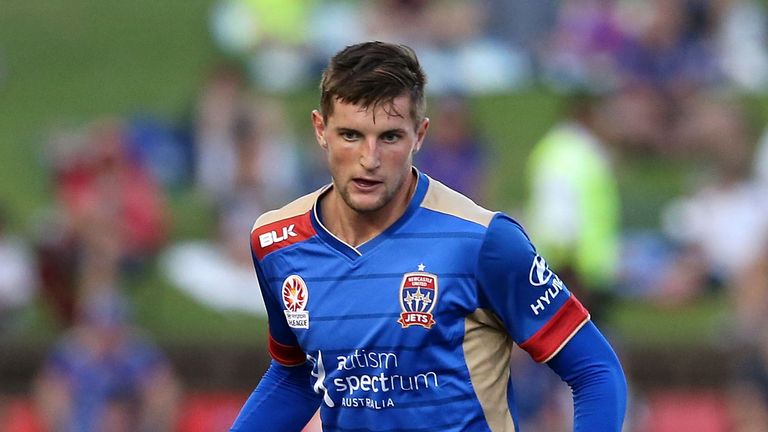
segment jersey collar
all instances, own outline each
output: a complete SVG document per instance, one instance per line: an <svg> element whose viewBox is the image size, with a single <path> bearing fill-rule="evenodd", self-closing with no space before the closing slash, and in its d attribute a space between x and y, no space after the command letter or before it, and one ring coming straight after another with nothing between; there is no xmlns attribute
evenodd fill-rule
<svg viewBox="0 0 768 432"><path fill-rule="evenodd" d="M332 184L327 186L318 194L312 209L311 220L317 234L324 242L344 255L353 260L359 258L386 240L394 233L398 231L414 214L421 204L426 194L429 184L429 178L414 167L413 170L417 176L417 181L416 188L404 213L391 225L378 235L362 244L356 247L351 246L340 239L333 234L323 225L319 202L320 198L332 188Z"/></svg>

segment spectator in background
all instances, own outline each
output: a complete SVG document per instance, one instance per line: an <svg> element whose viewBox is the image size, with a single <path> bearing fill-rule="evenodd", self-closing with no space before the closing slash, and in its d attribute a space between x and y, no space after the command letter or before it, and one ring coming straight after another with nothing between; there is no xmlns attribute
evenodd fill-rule
<svg viewBox="0 0 768 432"><path fill-rule="evenodd" d="M250 220L252 215L297 192L301 185L299 157L295 140L284 121L285 115L283 106L278 100L238 94L243 89L231 82L215 82L211 89L205 91L200 106L198 125L198 183L212 201L221 216L222 233L229 242L228 234L234 231L237 238L242 229L250 230L250 222L243 224L242 220ZM250 267L250 252L246 251L246 260ZM237 220L235 227L228 225ZM228 81L232 77L223 77Z"/></svg>
<svg viewBox="0 0 768 432"><path fill-rule="evenodd" d="M554 27L558 12L560 0L540 0L533 2L526 2L502 0L478 0L482 5L486 15L486 31L489 36L504 43L511 49L520 49L530 58L532 63L537 63L547 40Z"/></svg>
<svg viewBox="0 0 768 432"><path fill-rule="evenodd" d="M688 148L675 141L674 132L681 118L689 116L688 111L696 112L696 98L699 93L722 87L730 80L743 87L751 78L752 85L758 85L761 56L752 41L757 38L755 30L734 31L734 20L744 21L744 9L759 11L759 8L747 8L744 2L695 0L656 0L647 2L604 0L566 0L560 9L557 24L542 58L545 81L556 88L569 89L584 87L610 95L620 135L617 143L627 150L666 157L684 155L697 150L694 142ZM753 53L751 64L756 67L745 73L743 64L732 59L736 51ZM730 50L724 47L736 45L740 48Z"/></svg>
<svg viewBox="0 0 768 432"><path fill-rule="evenodd" d="M216 2L210 12L210 29L214 40L222 50L243 60L254 87L272 92L289 92L308 84L309 73L322 66L327 55L361 38L368 38L410 44L420 53L431 76L432 91L439 93L455 91L490 92L521 87L529 82L531 71L531 58L525 50L489 31L486 21L495 14L494 5L479 1L383 0L364 2L297 0L222 0Z"/></svg>
<svg viewBox="0 0 768 432"><path fill-rule="evenodd" d="M180 289L207 306L222 310L238 310L258 314L265 314L263 301L257 296L246 296L253 284L252 259L249 243L242 241L242 234L252 228L254 214L258 214L296 192L301 186L299 159L292 135L285 126L283 107L277 100L239 95L241 82L229 70L213 75L200 100L197 139L199 161L198 184L213 202L216 214L216 233L210 240L181 242L167 249L161 257L161 270Z"/></svg>
<svg viewBox="0 0 768 432"><path fill-rule="evenodd" d="M323 70L324 60L342 48L366 37L365 29L367 24L363 18L363 11L370 7L369 2L351 2L344 0L325 0L321 2L314 2L308 32L308 41L313 59L313 71ZM343 21L344 25L338 25ZM406 30L405 25L402 30Z"/></svg>
<svg viewBox="0 0 768 432"><path fill-rule="evenodd" d="M726 287L735 302L737 319L747 319L748 311L759 304L749 300L752 283L747 276L763 256L768 244L768 205L765 200L766 192L762 185L753 179L750 173L750 131L742 110L737 104L716 100L699 98L697 112L691 112L689 118L682 119L676 134L686 147L686 141L695 142L700 150L701 163L711 166L709 172L691 194L670 202L663 211L663 228L666 235L677 243L679 250L671 268L665 291L660 297L681 302L699 294L712 285Z"/></svg>
<svg viewBox="0 0 768 432"><path fill-rule="evenodd" d="M91 432L172 431L179 395L179 386L170 365L160 351L138 334L131 325L126 303L113 292L86 297L80 307L77 324L61 338L49 355L35 382L35 399L47 430L54 432Z"/></svg>
<svg viewBox="0 0 768 432"><path fill-rule="evenodd" d="M40 293L43 301L52 313L56 321L67 326L73 323L75 318L75 301L79 274L80 261L79 252L80 246L77 238L61 212L53 212L47 215L37 228L34 247L40 284Z"/></svg>
<svg viewBox="0 0 768 432"><path fill-rule="evenodd" d="M549 42L543 44L542 57L543 76L545 81L556 88L563 89L587 88L597 91L611 90L618 85L618 58L628 41L628 36L618 19L616 2L608 0L564 0L560 6L554 28L550 34L543 37Z"/></svg>
<svg viewBox="0 0 768 432"><path fill-rule="evenodd" d="M186 189L190 184L193 178L193 146L189 130L186 124L186 119L176 124L146 113L132 117L126 126L128 139L130 146L129 153L136 162L145 167L155 180L166 190L170 192Z"/></svg>
<svg viewBox="0 0 768 432"><path fill-rule="evenodd" d="M13 330L15 314L33 299L37 291L37 282L33 255L25 243L19 238L12 234L9 224L8 216L4 207L0 204L0 337L4 336L8 331Z"/></svg>
<svg viewBox="0 0 768 432"><path fill-rule="evenodd" d="M615 144L623 153L647 156L673 157L682 153L674 149L669 137L670 131L676 119L676 112L669 106L667 97L650 87L635 86L623 88L605 95L606 115L615 127Z"/></svg>
<svg viewBox="0 0 768 432"><path fill-rule="evenodd" d="M598 323L601 319L607 299L613 291L617 276L620 241L620 199L611 150L608 146L613 138L614 130L606 121L601 98L578 93L570 98L566 115L534 147L527 162L528 182L528 197L525 225L532 239L554 267L568 280L570 289L583 300Z"/></svg>
<svg viewBox="0 0 768 432"><path fill-rule="evenodd" d="M426 139L427 143L415 157L417 165L427 174L454 189L479 202L487 200L487 148L481 137L481 133L473 125L467 101L462 95L443 96L437 103L437 107L431 119L435 127L431 136Z"/></svg>
<svg viewBox="0 0 768 432"><path fill-rule="evenodd" d="M296 189L298 168L292 141L286 141L281 145L279 136L274 140L267 134L268 123L264 120L269 109L266 104L257 105L256 101L249 101L240 107L230 131L234 153L234 165L232 169L232 183L229 190L220 196L217 207L218 213L218 239L226 256L243 269L247 269L251 262L250 249L246 243L239 240L242 232L251 228L252 215L262 212L270 203L278 201ZM273 116L273 120L279 121L279 114Z"/></svg>
<svg viewBox="0 0 768 432"><path fill-rule="evenodd" d="M282 199L284 195L294 193L300 184L299 169L299 160L294 139L284 120L285 114L279 101L248 96L244 78L237 70L228 66L222 66L214 71L205 84L198 102L195 141L197 159L196 164L197 170L196 177L197 185L218 206L244 191L258 190L257 204L262 206Z"/></svg>
<svg viewBox="0 0 768 432"><path fill-rule="evenodd" d="M692 192L669 203L663 211L662 226L665 234L675 242L676 248L666 269L662 270L666 276L657 297L666 304L678 305L691 301L709 291L723 290L729 301L730 315L725 323L728 336L722 339L732 354L732 379L728 394L735 431L763 430L768 418L768 278L768 205L765 199L768 189L761 181L759 171L752 173L751 131L741 106L733 101L699 98L697 102L698 111L680 123L677 139L695 141L700 151L698 156L701 165L709 168Z"/></svg>
<svg viewBox="0 0 768 432"><path fill-rule="evenodd" d="M146 168L130 157L123 123L116 119L102 119L89 125L84 144L75 163L56 167L57 196L75 232L79 234L90 230L89 224L95 219L113 221L113 230L108 235L119 239L121 263L140 264L157 252L165 242L168 222L164 193Z"/></svg>
<svg viewBox="0 0 768 432"><path fill-rule="evenodd" d="M124 123L118 119L102 119L93 122L80 131L55 132L50 144L52 176L55 182L56 204L37 227L36 250L42 293L61 323L69 326L75 319L76 299L81 289L91 289L90 281L98 279L111 280L119 275L106 274L112 272L130 275L142 270L145 265L165 243L168 226L168 212L164 193L146 167L132 157ZM102 274L90 276L88 272Z"/></svg>
<svg viewBox="0 0 768 432"><path fill-rule="evenodd" d="M768 32L765 2L753 0L717 0L712 2L716 11L719 23L715 36L715 40L724 73L738 89L749 91L765 91L768 87L768 48L765 43L768 38Z"/></svg>
<svg viewBox="0 0 768 432"><path fill-rule="evenodd" d="M369 3L368 8L363 11L363 17L366 24L365 32L370 38L414 45L421 46L430 44L431 36L427 25L430 0L376 0Z"/></svg>
<svg viewBox="0 0 768 432"><path fill-rule="evenodd" d="M307 82L311 56L307 55L307 38L312 4L315 0L222 0L215 3L210 16L210 27L214 40L224 51L242 58L248 67L249 74L257 87L272 91L288 91Z"/></svg>
<svg viewBox="0 0 768 432"><path fill-rule="evenodd" d="M681 121L685 121L700 111L696 105L699 94L725 85L725 76L721 68L722 63L715 41L718 22L713 2L702 0L656 0L643 3L644 11L639 14L646 19L634 19L634 27L630 31L631 37L619 56L619 97L628 103L623 107L633 107L635 111L646 115L646 119L653 117L657 123L656 135L646 134L647 142L631 142L637 149L666 157L675 156L685 156L700 149L695 142L684 143L676 139L675 134ZM638 129L630 122L624 122L629 129ZM633 15L627 15L624 22L629 23ZM632 131L627 131L623 135L630 135ZM628 118L635 118L628 112Z"/></svg>
<svg viewBox="0 0 768 432"><path fill-rule="evenodd" d="M419 0L377 0L366 4L367 8L362 9L362 18L366 25L365 38L406 44L414 47L421 57L425 70L430 75L430 91L436 94L448 94L452 92L477 93L488 93L518 88L528 83L531 71L530 61L523 51L495 37L487 31L486 21L495 11L482 2Z"/></svg>
<svg viewBox="0 0 768 432"><path fill-rule="evenodd" d="M626 87L648 86L671 97L678 98L705 86L717 84L722 77L716 49L713 38L717 27L717 17L714 8L706 0L656 0L649 2L618 2L614 0L565 0L560 8L558 19L543 60L548 82L560 88L588 87L594 90L608 91Z"/></svg>
<svg viewBox="0 0 768 432"><path fill-rule="evenodd" d="M709 2L702 0L655 0L648 3L649 8L647 24L638 31L620 54L622 85L645 85L653 87L675 99L682 98L702 88L718 84L722 78L718 58L713 39L716 23L715 13Z"/></svg>
<svg viewBox="0 0 768 432"><path fill-rule="evenodd" d="M196 160L195 164L196 170L195 178L197 187L212 198L230 192L234 183L235 147L233 140L233 129L239 106L239 95L244 92L246 87L245 78L239 69L231 65L222 64L214 68L203 84L197 101L194 137Z"/></svg>
<svg viewBox="0 0 768 432"><path fill-rule="evenodd" d="M40 212L34 225L34 245L41 290L41 298L58 323L68 326L74 323L76 312L76 296L79 276L80 260L80 240L72 217L61 202L57 201L51 207ZM48 143L48 157L47 165L54 184L54 189L58 187L57 181L62 173L73 171L75 166L84 166L86 157L84 150L86 140L85 132L79 128L53 130Z"/></svg>

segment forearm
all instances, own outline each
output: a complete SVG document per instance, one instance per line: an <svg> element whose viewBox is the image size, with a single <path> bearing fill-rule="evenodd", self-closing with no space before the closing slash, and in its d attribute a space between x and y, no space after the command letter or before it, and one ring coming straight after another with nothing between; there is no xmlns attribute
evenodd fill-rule
<svg viewBox="0 0 768 432"><path fill-rule="evenodd" d="M578 332L548 364L572 388L574 403L574 432L608 432L621 431L626 409L627 385L621 366L611 347L593 324L589 322Z"/></svg>
<svg viewBox="0 0 768 432"><path fill-rule="evenodd" d="M229 432L243 432L263 430L295 431L300 432L320 405L321 396L315 393L310 384L310 377L311 367L307 364L295 367L289 367L283 366L273 361L269 368L257 387L246 402Z"/></svg>

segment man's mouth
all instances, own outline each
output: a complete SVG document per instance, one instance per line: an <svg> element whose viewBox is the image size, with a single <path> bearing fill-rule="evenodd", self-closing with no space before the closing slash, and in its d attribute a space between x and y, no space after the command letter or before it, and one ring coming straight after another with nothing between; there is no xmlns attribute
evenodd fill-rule
<svg viewBox="0 0 768 432"><path fill-rule="evenodd" d="M353 178L353 183L360 189L361 189L365 190L374 188L383 182L369 179L359 178L355 178L354 180Z"/></svg>

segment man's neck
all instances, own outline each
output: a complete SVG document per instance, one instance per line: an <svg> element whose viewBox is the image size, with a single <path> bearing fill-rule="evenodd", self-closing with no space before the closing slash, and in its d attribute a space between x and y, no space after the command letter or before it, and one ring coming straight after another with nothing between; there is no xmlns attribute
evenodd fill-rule
<svg viewBox="0 0 768 432"><path fill-rule="evenodd" d="M359 212L348 206L336 189L331 189L328 195L322 197L320 202L323 224L331 233L352 247L357 247L376 237L399 219L405 212L415 191L417 183L417 175L412 172L403 188L404 192L394 196L391 202L381 209L370 212Z"/></svg>

